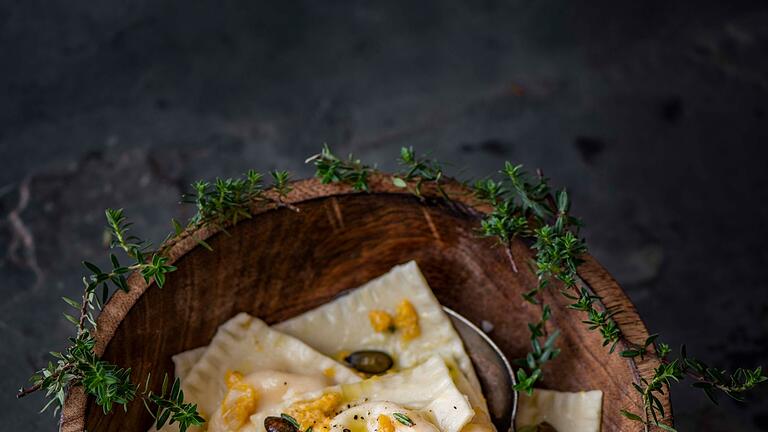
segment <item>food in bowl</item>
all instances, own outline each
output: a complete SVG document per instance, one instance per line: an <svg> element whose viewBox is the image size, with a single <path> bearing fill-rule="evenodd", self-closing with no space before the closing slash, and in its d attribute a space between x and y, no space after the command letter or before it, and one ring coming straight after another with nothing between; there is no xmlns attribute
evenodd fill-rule
<svg viewBox="0 0 768 432"><path fill-rule="evenodd" d="M207 420L202 429L211 432L495 432L478 378L460 337L415 262L411 261L321 306L273 326L243 312L222 324L209 345L174 355L175 374L180 380L185 399L196 404L201 415ZM520 407L532 425L545 420L562 431L599 431L601 392L594 392L586 399L590 404L568 403L577 400L557 393L528 398L528 407ZM574 410L589 412L579 417L583 419L574 430L568 421ZM172 430L174 425L167 425L161 430Z"/></svg>

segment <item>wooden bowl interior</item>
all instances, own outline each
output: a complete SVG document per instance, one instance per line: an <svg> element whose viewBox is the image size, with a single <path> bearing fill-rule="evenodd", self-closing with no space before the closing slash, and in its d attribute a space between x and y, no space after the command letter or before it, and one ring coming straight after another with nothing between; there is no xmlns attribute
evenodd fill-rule
<svg viewBox="0 0 768 432"><path fill-rule="evenodd" d="M425 204L410 195L380 194L345 195L315 199L299 203L300 213L285 209L267 211L209 239L213 252L198 246L180 258L164 289L149 288L136 302L119 325L103 356L106 360L131 368L136 383L151 372L155 386L164 372L173 373L171 355L209 343L218 326L238 312L248 312L273 324L325 303L344 290L355 287L388 271L394 265L416 259L440 302L478 323L485 319L494 325L491 337L511 360L526 354L530 345L526 323L537 319L541 310L522 301L520 294L535 285L535 277L526 265L520 265L520 273L513 273L503 249L495 246L495 241L477 236L478 214L439 202ZM636 378L630 361L607 353L598 334L587 332L579 314L565 310L566 301L559 296L546 296L555 311L553 323L563 331L559 344L564 353L547 368L543 386L572 391L594 389L604 390L603 431L632 429L629 423L617 414L620 408L637 405L629 383ZM138 401L126 412L118 409L106 417L91 399L86 409L87 429L92 432L118 430L141 431L149 429L151 418ZM525 263L530 253L523 244L512 247L518 263Z"/></svg>

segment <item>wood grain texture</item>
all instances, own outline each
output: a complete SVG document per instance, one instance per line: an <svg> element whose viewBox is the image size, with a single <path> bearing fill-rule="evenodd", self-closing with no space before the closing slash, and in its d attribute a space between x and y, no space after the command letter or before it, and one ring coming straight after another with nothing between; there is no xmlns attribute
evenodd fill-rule
<svg viewBox="0 0 768 432"><path fill-rule="evenodd" d="M299 207L297 212L284 207L254 207L253 218L228 229L228 234L209 228L186 232L168 246L168 255L179 269L170 275L164 289L146 285L137 275L129 278L130 293L118 292L107 305L98 320L97 353L107 360L132 369L135 382L150 374L158 381L164 372L173 374L172 354L209 343L218 326L238 312L248 312L273 324L325 303L344 290L355 287L412 258L417 261L440 302L477 323L486 319L496 326L490 335L511 360L525 354L529 346L529 334L525 323L538 319L538 307L525 303L519 295L536 284L535 276L524 264L514 273L504 252L493 240L477 237L478 220L487 208L474 201L466 189L454 182L445 186L454 201L448 204L427 187L424 202L393 186L387 177L376 175L371 180L371 193L357 193L343 185L322 185L316 180L297 181L287 201ZM608 354L598 334L586 331L581 314L566 309L567 300L555 293L545 295L554 310L552 324L561 329L561 356L545 368L544 387L572 391L596 389L604 390L603 431L629 431L642 429L619 414L621 407L640 411L640 400L630 384L640 375L648 376L657 363L650 359L634 361ZM151 418L138 401L126 413L118 409L106 417L92 400L76 390L70 394L62 414L61 432L83 431L145 431L151 423ZM634 341L643 341L648 334L636 311L614 279L590 256L580 270L580 277L602 298L605 305L625 310L616 318L623 332ZM531 257L531 251L520 242L513 244L513 254L519 264ZM196 239L204 239L214 248L211 252L197 245ZM662 401L669 413L669 398Z"/></svg>

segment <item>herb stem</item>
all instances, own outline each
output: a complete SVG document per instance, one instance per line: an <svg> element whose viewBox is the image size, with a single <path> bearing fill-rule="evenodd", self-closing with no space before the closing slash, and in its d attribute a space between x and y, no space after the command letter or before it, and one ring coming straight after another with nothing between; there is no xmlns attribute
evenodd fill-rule
<svg viewBox="0 0 768 432"><path fill-rule="evenodd" d="M38 383L34 385L29 387L20 389L16 394L16 398L19 399L24 397L41 389L42 385L42 383Z"/></svg>
<svg viewBox="0 0 768 432"><path fill-rule="evenodd" d="M515 261L513 254L511 245L511 241L508 241L504 246L505 251L511 266L514 273L518 273L518 268Z"/></svg>
<svg viewBox="0 0 768 432"><path fill-rule="evenodd" d="M20 399L41 389L43 385L43 382L38 382L33 385L26 388L19 389L16 395L16 399ZM68 363L62 367L50 377L57 379L60 375L70 370L74 367L74 363Z"/></svg>
<svg viewBox="0 0 768 432"><path fill-rule="evenodd" d="M272 203L279 208L285 208L294 212L299 213L300 209L296 206L288 202L280 195L274 198L270 197L265 198L267 201Z"/></svg>

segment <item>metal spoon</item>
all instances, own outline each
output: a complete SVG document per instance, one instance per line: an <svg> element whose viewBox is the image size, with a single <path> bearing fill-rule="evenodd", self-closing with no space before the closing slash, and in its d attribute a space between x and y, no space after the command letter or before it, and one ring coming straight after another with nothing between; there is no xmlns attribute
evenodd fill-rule
<svg viewBox="0 0 768 432"><path fill-rule="evenodd" d="M517 393L512 389L516 382L513 371L507 359L495 343L478 327L461 315L447 307L443 307L463 341L474 366L488 403L491 419L499 432L514 431L514 421L517 409Z"/></svg>

